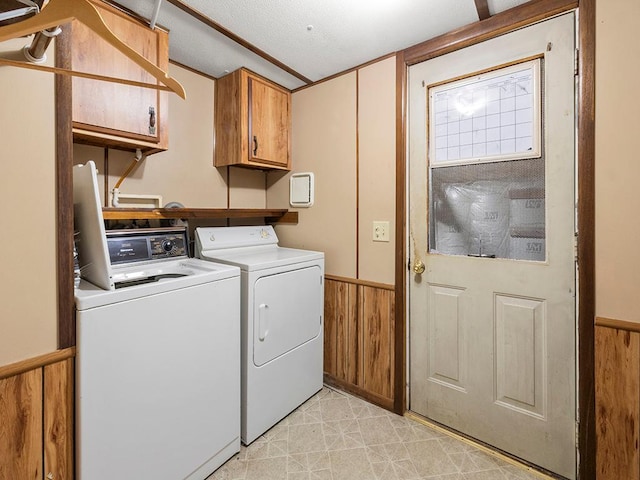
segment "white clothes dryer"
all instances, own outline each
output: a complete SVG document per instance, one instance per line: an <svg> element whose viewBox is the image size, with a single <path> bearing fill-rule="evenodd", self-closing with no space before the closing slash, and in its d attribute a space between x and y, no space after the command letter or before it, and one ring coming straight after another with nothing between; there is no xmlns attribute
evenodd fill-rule
<svg viewBox="0 0 640 480"><path fill-rule="evenodd" d="M202 259L238 266L241 271L241 440L248 445L322 388L323 372L324 254L320 252L280 247L273 227L268 226L196 228L196 256Z"/></svg>

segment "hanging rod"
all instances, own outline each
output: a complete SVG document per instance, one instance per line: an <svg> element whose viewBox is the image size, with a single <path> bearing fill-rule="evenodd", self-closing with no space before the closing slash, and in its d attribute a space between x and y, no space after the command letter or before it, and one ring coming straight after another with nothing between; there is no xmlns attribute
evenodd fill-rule
<svg viewBox="0 0 640 480"><path fill-rule="evenodd" d="M23 16L27 15L30 13L34 12L38 13L39 9L36 7L30 6L32 7L25 7L12 10L4 12L0 12L0 22L17 18Z"/></svg>
<svg viewBox="0 0 640 480"><path fill-rule="evenodd" d="M23 21L0 27L0 42L49 29L77 20L85 25L102 38L149 73L171 91L177 94L182 98L186 98L186 94L182 85L158 67L124 43L112 32L104 22L95 6L85 0L50 0L47 6L38 14ZM39 67L39 69L47 70L52 67L45 67L24 62L16 62L0 59L3 64L28 68ZM57 73L63 73L74 76L84 76L79 72L71 70L60 69ZM118 83L127 83L122 79L111 79ZM149 88L164 90L161 86L149 86Z"/></svg>

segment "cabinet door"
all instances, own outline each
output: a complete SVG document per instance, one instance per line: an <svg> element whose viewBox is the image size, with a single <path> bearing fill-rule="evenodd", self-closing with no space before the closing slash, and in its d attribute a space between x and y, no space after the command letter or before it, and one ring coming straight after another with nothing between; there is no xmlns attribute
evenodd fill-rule
<svg viewBox="0 0 640 480"><path fill-rule="evenodd" d="M75 77L73 81L73 115L74 127L151 142L158 142L160 94L157 90ZM75 70L140 82L157 84L156 79L78 21L73 23L72 65ZM159 32L150 30L121 13L96 5L105 22L117 37L153 63L159 64ZM153 109L153 120L149 113Z"/></svg>
<svg viewBox="0 0 640 480"><path fill-rule="evenodd" d="M288 93L263 82L256 78L249 76L248 81L249 111L249 158L251 162L257 162L271 164L289 168L289 101L290 97Z"/></svg>

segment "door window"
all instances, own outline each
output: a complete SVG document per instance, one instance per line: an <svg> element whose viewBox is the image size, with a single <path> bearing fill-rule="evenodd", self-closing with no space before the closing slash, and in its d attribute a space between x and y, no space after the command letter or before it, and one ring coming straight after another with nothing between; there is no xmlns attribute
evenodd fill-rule
<svg viewBox="0 0 640 480"><path fill-rule="evenodd" d="M537 261L545 261L545 165L541 142L542 121L540 103L540 58L462 79L429 87L429 115L431 124L429 177L430 187L429 251L433 253Z"/></svg>

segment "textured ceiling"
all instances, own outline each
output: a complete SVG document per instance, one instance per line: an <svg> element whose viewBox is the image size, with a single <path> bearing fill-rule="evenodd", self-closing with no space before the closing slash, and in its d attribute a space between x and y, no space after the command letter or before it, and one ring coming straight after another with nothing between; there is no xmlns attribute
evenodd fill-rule
<svg viewBox="0 0 640 480"><path fill-rule="evenodd" d="M290 89L307 84L300 77L316 81L385 55L432 38L478 20L478 16L474 0L185 0L178 1L162 0L157 23L170 30L170 59L216 77L244 66ZM173 4L181 3L205 16L279 62L279 66L235 42ZM116 0L120 4L147 19L152 17L157 0ZM493 15L526 2L525 0L488 0L489 12ZM291 75L291 70L300 75Z"/></svg>

